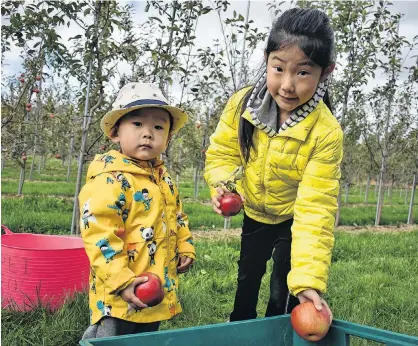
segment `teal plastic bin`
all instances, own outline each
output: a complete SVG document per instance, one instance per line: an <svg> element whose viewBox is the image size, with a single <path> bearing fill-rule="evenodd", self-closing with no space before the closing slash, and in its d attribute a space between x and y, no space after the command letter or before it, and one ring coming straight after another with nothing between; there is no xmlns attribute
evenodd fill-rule
<svg viewBox="0 0 418 346"><path fill-rule="evenodd" d="M256 319L247 321L217 324L147 333L115 337L84 340L80 341L80 345L87 346L185 346L302 346L316 345L321 346L350 346L350 336L355 336L364 339L376 341L389 346L405 346L418 345L418 337L409 336L335 319L326 337L318 342L309 342L302 339L293 331L290 322L290 315Z"/></svg>

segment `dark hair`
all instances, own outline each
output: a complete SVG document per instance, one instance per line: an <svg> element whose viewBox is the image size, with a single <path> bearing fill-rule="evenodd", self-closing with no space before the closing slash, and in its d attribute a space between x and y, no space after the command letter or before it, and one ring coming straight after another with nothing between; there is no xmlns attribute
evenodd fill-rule
<svg viewBox="0 0 418 346"><path fill-rule="evenodd" d="M326 14L316 9L308 9L294 8L284 12L274 23L269 35L265 51L267 60L271 52L276 51L284 47L296 44L304 53L308 57L315 63L321 67L325 68L334 62L334 34L329 19ZM237 107L240 112L239 133L241 151L246 162L248 162L250 151L253 146L253 141L254 125L247 120L240 116L245 110L250 96L254 88L251 88L246 94L241 102L241 107ZM332 107L330 101L328 91L324 94L323 101L332 112Z"/></svg>
<svg viewBox="0 0 418 346"><path fill-rule="evenodd" d="M122 120L122 119L133 116L137 115L138 112L142 109L144 109L145 108L140 108L140 109L136 109L132 111L127 113L117 120L117 121L114 126L113 126L111 131L113 135L117 132L117 131ZM170 133L173 127L173 118L170 112L163 108L155 107L148 107L151 108L157 108L166 111L169 116L170 125L169 129L169 133Z"/></svg>

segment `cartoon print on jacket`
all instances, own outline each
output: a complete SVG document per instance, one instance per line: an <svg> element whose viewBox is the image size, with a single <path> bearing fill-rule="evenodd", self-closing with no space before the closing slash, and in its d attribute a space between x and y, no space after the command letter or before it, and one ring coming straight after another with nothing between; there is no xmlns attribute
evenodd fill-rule
<svg viewBox="0 0 418 346"><path fill-rule="evenodd" d="M146 211L150 209L150 206L153 198L150 198L149 195L149 191L145 188L141 190L143 191L137 191L134 195L133 197L136 202L141 202L144 204L145 210Z"/></svg>
<svg viewBox="0 0 418 346"><path fill-rule="evenodd" d="M163 288L167 288L167 292L171 292L173 289L174 280L169 278L168 275L168 267L164 267L164 273L165 285L164 283Z"/></svg>
<svg viewBox="0 0 418 346"><path fill-rule="evenodd" d="M90 221L96 223L97 223L97 221L93 213L91 212L90 211L90 203L91 199L88 199L85 203L83 207L82 215L81 217L83 221L84 229L90 228L89 227L89 223Z"/></svg>
<svg viewBox="0 0 418 346"><path fill-rule="evenodd" d="M118 181L121 183L121 188L125 191L131 187L128 181L125 176L121 173L117 172L113 172L112 174L116 179Z"/></svg>
<svg viewBox="0 0 418 346"><path fill-rule="evenodd" d="M114 180L112 178L108 177L107 176L106 182L108 185L109 183L112 184L114 183Z"/></svg>
<svg viewBox="0 0 418 346"><path fill-rule="evenodd" d="M128 209L124 209L122 212L122 218L123 222L127 222L126 221L128 217L129 213L130 210Z"/></svg>
<svg viewBox="0 0 418 346"><path fill-rule="evenodd" d="M122 160L126 165L130 165L133 163L131 161L126 158L123 158Z"/></svg>
<svg viewBox="0 0 418 346"><path fill-rule="evenodd" d="M117 159L116 158L110 155L103 155L97 159L99 160L97 161L101 161L104 162L104 170L107 166L107 164L113 164L113 160Z"/></svg>
<svg viewBox="0 0 418 346"><path fill-rule="evenodd" d="M120 215L122 214L122 209L125 205L126 203L126 199L124 194L122 192L119 196L117 201L115 201L115 205L108 205L108 207L112 209L116 209L117 210L117 214Z"/></svg>
<svg viewBox="0 0 418 346"><path fill-rule="evenodd" d="M98 293L96 291L96 277L92 272L92 284L91 289L94 293L94 294Z"/></svg>
<svg viewBox="0 0 418 346"><path fill-rule="evenodd" d="M179 193L176 197L176 206L179 207L180 207L180 197Z"/></svg>
<svg viewBox="0 0 418 346"><path fill-rule="evenodd" d="M193 238L190 238L185 241L192 245L194 245L194 243Z"/></svg>
<svg viewBox="0 0 418 346"><path fill-rule="evenodd" d="M170 189L172 195L174 195L174 186L172 181L170 177L169 176L165 176L163 179L168 185Z"/></svg>
<svg viewBox="0 0 418 346"><path fill-rule="evenodd" d="M177 215L177 223L180 227L184 227L186 226L181 214L179 212Z"/></svg>
<svg viewBox="0 0 418 346"><path fill-rule="evenodd" d="M140 230L142 238L146 241L149 241L153 239L154 235L154 226L150 226L152 227L141 227Z"/></svg>
<svg viewBox="0 0 418 346"><path fill-rule="evenodd" d="M147 246L149 249L150 262L150 266L153 265L155 265L155 253L157 248L156 244L158 243L156 241L152 241L152 243L147 244Z"/></svg>
<svg viewBox="0 0 418 346"><path fill-rule="evenodd" d="M135 247L135 243L129 243L127 246L127 248L128 262L132 261L133 263L135 260L135 253L139 253L138 252Z"/></svg>
<svg viewBox="0 0 418 346"><path fill-rule="evenodd" d="M122 252L122 250L116 251L111 247L108 240L106 239L100 239L96 244L99 248L106 260L106 263L108 263L112 260L114 256Z"/></svg>
<svg viewBox="0 0 418 346"><path fill-rule="evenodd" d="M101 312L103 317L104 316L111 316L111 312L112 306L110 305L106 305L102 302L104 301L99 300L97 303L97 307Z"/></svg>

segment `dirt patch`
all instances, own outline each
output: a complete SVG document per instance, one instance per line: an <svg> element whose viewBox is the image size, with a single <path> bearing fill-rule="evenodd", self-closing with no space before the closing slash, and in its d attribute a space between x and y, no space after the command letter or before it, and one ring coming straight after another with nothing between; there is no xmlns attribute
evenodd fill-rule
<svg viewBox="0 0 418 346"><path fill-rule="evenodd" d="M362 233L366 232L385 233L392 233L407 232L418 231L418 225L408 225L404 224L399 227L395 226L340 226L336 228L337 231L341 231L354 234ZM218 240L224 238L233 238L241 236L241 228L231 229L225 230L221 228L219 229L201 230L191 231L195 239L199 239Z"/></svg>

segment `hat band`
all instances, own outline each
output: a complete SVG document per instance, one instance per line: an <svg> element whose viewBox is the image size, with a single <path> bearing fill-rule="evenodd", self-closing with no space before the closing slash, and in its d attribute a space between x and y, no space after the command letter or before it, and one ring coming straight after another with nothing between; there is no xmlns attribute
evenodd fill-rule
<svg viewBox="0 0 418 346"><path fill-rule="evenodd" d="M137 100L126 105L122 108L129 108L134 106L143 105L168 105L166 102L158 100L148 99L143 99L141 100Z"/></svg>

